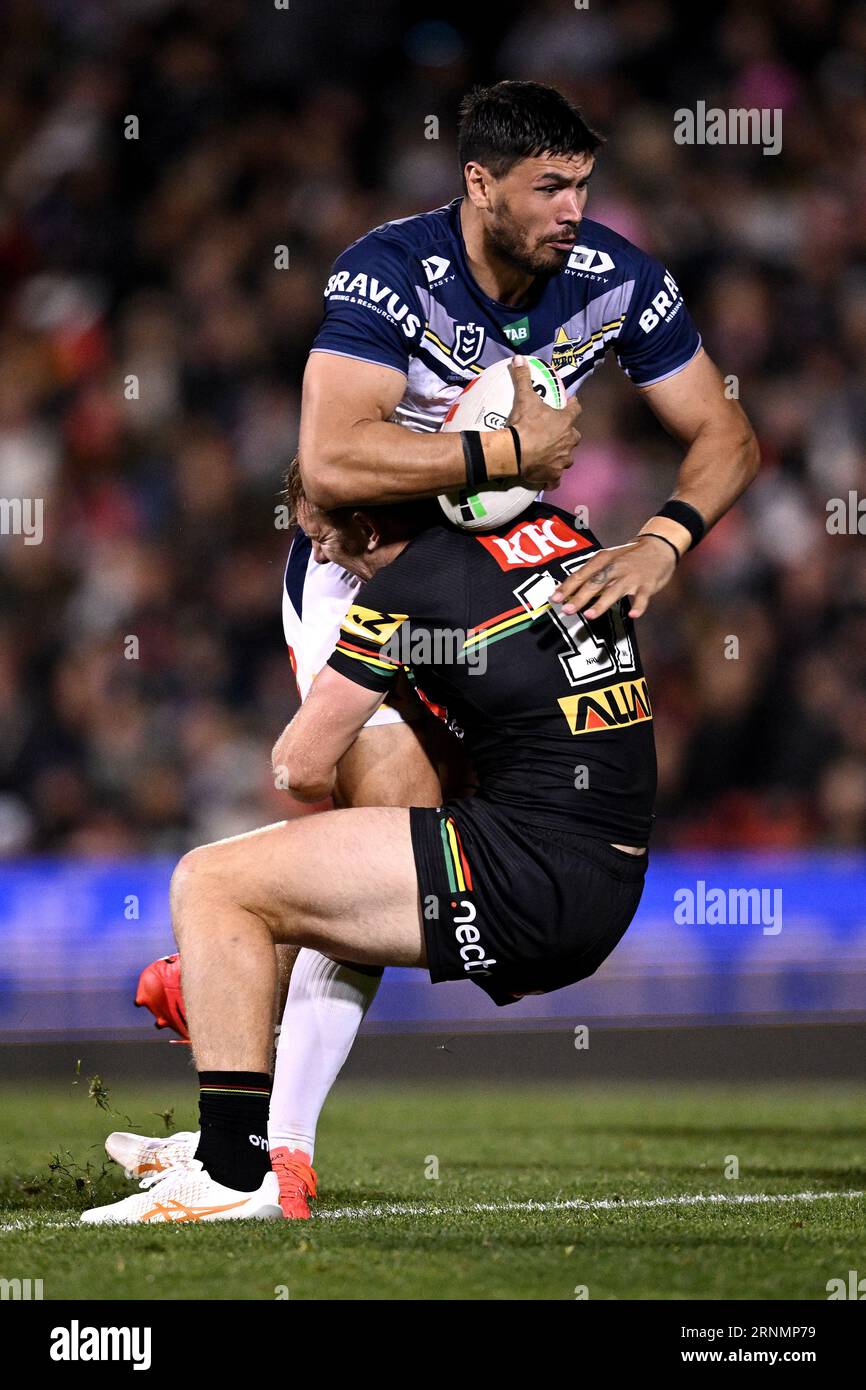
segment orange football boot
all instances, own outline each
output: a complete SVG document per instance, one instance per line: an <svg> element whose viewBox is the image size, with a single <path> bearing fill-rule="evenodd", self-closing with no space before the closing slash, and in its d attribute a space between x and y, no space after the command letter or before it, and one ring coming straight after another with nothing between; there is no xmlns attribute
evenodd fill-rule
<svg viewBox="0 0 866 1390"><path fill-rule="evenodd" d="M284 1146L270 1151L271 1166L279 1181L279 1201L285 1219L309 1219L311 1215L308 1200L316 1198L317 1176L311 1166L310 1155L299 1149L290 1149Z"/></svg>
<svg viewBox="0 0 866 1390"><path fill-rule="evenodd" d="M175 953L159 959L144 968L140 976L134 1002L137 1007L147 1007L155 1017L157 1029L171 1027L179 1034L182 1041L189 1043L189 1035L185 1012L185 1005L182 991L179 954Z"/></svg>

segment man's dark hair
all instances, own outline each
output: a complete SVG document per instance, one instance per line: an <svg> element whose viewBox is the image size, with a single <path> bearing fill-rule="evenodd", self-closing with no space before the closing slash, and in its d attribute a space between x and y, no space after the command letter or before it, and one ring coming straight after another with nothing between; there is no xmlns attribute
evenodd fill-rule
<svg viewBox="0 0 866 1390"><path fill-rule="evenodd" d="M603 143L603 137L586 123L577 107L553 87L534 82L506 80L485 88L475 88L461 101L458 124L458 152L461 174L469 161L476 161L486 167L497 178L503 177L520 160L546 154L561 155L593 154Z"/></svg>

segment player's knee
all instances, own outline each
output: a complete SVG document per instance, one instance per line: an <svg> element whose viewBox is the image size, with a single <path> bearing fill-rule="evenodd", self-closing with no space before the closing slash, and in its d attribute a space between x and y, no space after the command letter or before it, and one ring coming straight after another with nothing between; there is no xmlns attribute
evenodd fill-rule
<svg viewBox="0 0 866 1390"><path fill-rule="evenodd" d="M205 845L187 852L178 863L173 872L170 885L170 902L176 936L190 925L188 908L216 890L219 880L219 870L216 853L218 846Z"/></svg>

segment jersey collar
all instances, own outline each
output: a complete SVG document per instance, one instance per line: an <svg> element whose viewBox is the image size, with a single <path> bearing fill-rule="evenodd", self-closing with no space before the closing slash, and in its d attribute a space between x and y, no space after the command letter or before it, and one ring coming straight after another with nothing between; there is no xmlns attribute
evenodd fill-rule
<svg viewBox="0 0 866 1390"><path fill-rule="evenodd" d="M462 229L460 210L464 201L464 195L460 195L447 204L457 250L457 257L464 275L473 287L474 291L490 308L492 313L498 320L505 316L516 318L524 317L537 307L547 282L543 276L536 276L528 301L518 306L506 304L488 295L478 283L469 266Z"/></svg>

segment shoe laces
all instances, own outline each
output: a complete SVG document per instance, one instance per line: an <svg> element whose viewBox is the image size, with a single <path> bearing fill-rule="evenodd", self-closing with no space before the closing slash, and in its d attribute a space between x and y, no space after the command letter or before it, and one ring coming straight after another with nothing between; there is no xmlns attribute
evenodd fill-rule
<svg viewBox="0 0 866 1390"><path fill-rule="evenodd" d="M182 1157L165 1170L146 1175L140 1182L140 1189L147 1189L183 1174L187 1174L197 1171L203 1171L203 1165L201 1161L191 1156Z"/></svg>
<svg viewBox="0 0 866 1390"><path fill-rule="evenodd" d="M183 1167L189 1148L194 1153L197 1146L197 1135L192 1132L178 1132L157 1146L151 1146L148 1152L152 1152L160 1166L155 1173L139 1179L139 1186L150 1185L148 1179L163 1175L167 1172ZM125 1176L129 1179L136 1177L135 1168L125 1168ZM161 1165L160 1157L170 1160L167 1165Z"/></svg>
<svg viewBox="0 0 866 1390"><path fill-rule="evenodd" d="M278 1176L282 1195L289 1196L308 1195L315 1199L317 1182L316 1173L308 1163L302 1159L280 1156L272 1159L272 1165ZM289 1190L284 1190L283 1180L286 1179Z"/></svg>

